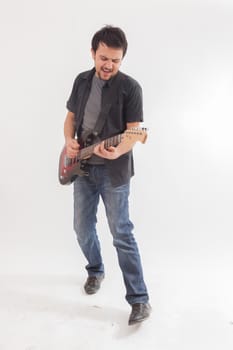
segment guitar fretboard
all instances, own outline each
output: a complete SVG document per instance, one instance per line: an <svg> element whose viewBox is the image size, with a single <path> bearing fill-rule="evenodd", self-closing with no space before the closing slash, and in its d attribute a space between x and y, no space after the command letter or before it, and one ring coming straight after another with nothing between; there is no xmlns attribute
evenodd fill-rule
<svg viewBox="0 0 233 350"><path fill-rule="evenodd" d="M76 158L76 161L84 159L90 157L93 153L94 149L97 145L101 143L102 142L99 142L92 145L86 147L80 150L80 151ZM111 146L116 146L120 143L122 138L122 134L121 134L114 136L105 140L104 141L104 146L106 149L110 147Z"/></svg>

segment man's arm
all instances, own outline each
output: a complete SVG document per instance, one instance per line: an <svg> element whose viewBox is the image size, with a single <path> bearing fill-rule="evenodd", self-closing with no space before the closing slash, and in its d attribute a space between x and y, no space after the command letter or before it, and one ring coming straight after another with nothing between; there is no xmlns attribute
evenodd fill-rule
<svg viewBox="0 0 233 350"><path fill-rule="evenodd" d="M70 158L74 158L76 157L79 150L79 145L76 139L75 138L75 114L72 112L68 111L64 124L64 133L66 148L66 152L68 157Z"/></svg>
<svg viewBox="0 0 233 350"><path fill-rule="evenodd" d="M112 146L107 149L104 148L104 142L103 142L95 147L94 152L97 155L103 158L109 159L113 160L118 158L122 155L128 152L133 148L134 144L130 143L124 142L124 138L123 141L116 147L114 147ZM136 128L139 127L140 123L138 122L131 122L126 124L127 128L127 130L132 128Z"/></svg>

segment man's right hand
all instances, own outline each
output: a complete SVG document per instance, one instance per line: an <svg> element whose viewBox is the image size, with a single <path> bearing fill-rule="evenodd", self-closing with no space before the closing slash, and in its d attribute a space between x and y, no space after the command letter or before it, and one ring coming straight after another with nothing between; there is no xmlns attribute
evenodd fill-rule
<svg viewBox="0 0 233 350"><path fill-rule="evenodd" d="M72 138L68 138L67 140L66 138L66 153L69 158L75 158L77 155L79 151L80 147L80 146L77 141L77 140Z"/></svg>

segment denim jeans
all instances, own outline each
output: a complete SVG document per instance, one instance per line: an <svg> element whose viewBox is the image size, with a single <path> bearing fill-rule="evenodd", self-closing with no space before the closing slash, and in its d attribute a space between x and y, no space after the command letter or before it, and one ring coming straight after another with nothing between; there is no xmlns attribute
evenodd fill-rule
<svg viewBox="0 0 233 350"><path fill-rule="evenodd" d="M140 257L136 241L132 233L133 225L129 218L128 201L130 184L128 183L118 187L112 187L105 165L90 165L88 168L89 176L77 177L74 183L74 227L80 247L88 262L86 268L89 276L96 276L104 274L104 266L101 254L100 243L96 231L97 215L97 209L100 197L102 198L104 204L109 227L113 238L113 243L117 252L119 265L121 269L126 289L126 299L129 304L138 303L146 303L148 299L147 289L143 278L143 274Z"/></svg>

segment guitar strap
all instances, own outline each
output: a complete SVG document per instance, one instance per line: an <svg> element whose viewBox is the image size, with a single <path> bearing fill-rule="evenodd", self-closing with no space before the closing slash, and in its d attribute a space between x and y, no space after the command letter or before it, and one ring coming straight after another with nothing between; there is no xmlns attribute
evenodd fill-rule
<svg viewBox="0 0 233 350"><path fill-rule="evenodd" d="M110 110L112 105L111 103L106 103L99 114L97 121L92 133L94 135L92 136L98 137L98 136L101 132L103 128L108 115L109 115Z"/></svg>

